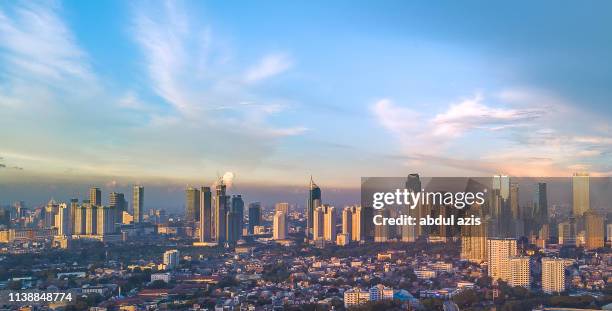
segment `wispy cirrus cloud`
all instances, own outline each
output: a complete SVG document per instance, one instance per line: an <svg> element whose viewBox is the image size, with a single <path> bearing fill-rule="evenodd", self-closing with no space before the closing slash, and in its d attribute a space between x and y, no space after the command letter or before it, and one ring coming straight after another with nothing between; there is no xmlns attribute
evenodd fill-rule
<svg viewBox="0 0 612 311"><path fill-rule="evenodd" d="M244 80L249 83L254 83L274 76L282 73L288 70L292 65L292 61L289 56L283 53L273 53L262 58L257 64L252 67L248 69L244 75Z"/></svg>
<svg viewBox="0 0 612 311"><path fill-rule="evenodd" d="M26 2L10 7L0 8L0 47L4 50L1 54L3 60L7 65L5 75L9 75L13 78L37 78L38 83L65 82L69 79L78 79L90 81L95 78L89 63L88 56L77 43L73 34L60 17L61 7L56 3L47 6L32 2Z"/></svg>

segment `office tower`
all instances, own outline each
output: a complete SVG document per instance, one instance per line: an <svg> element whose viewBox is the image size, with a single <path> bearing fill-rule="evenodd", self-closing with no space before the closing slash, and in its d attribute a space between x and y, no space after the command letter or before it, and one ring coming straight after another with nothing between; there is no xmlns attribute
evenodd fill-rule
<svg viewBox="0 0 612 311"><path fill-rule="evenodd" d="M324 240L329 241L335 242L336 240L336 225L335 208L332 206L325 205L327 206L324 206Z"/></svg>
<svg viewBox="0 0 612 311"><path fill-rule="evenodd" d="M282 211L287 215L289 215L289 203L281 202L283 203L276 203L275 206L275 212L278 211Z"/></svg>
<svg viewBox="0 0 612 311"><path fill-rule="evenodd" d="M513 220L521 219L521 215L519 205L519 185L516 183L511 183L510 186L510 207L511 215Z"/></svg>
<svg viewBox="0 0 612 311"><path fill-rule="evenodd" d="M558 225L558 233L559 239L558 244L565 246L576 246L576 229L575 218L571 217L568 220L563 222Z"/></svg>
<svg viewBox="0 0 612 311"><path fill-rule="evenodd" d="M244 213L244 202L242 199L241 195L233 195L231 201L231 207L227 214L227 222L226 226L227 230L227 238L228 242L235 242L242 238L242 233Z"/></svg>
<svg viewBox="0 0 612 311"><path fill-rule="evenodd" d="M606 227L607 239L608 242L612 242L612 223L608 223Z"/></svg>
<svg viewBox="0 0 612 311"><path fill-rule="evenodd" d="M167 269L170 270L174 269L178 266L179 262L179 251L175 249L176 250L169 250L165 252L164 251L163 259L163 263L165 264Z"/></svg>
<svg viewBox="0 0 612 311"><path fill-rule="evenodd" d="M116 213L115 209L107 206L97 206L97 216L95 221L97 222L96 227L96 233L101 236L105 235L114 234L115 232L115 219Z"/></svg>
<svg viewBox="0 0 612 311"><path fill-rule="evenodd" d="M144 208L144 187L138 185L134 185L133 188L133 199L132 203L133 209L133 221L134 223L138 223L142 222L143 218Z"/></svg>
<svg viewBox="0 0 612 311"><path fill-rule="evenodd" d="M102 205L101 200L101 192L100 188L95 187L91 187L89 190L89 196L90 204L98 206Z"/></svg>
<svg viewBox="0 0 612 311"><path fill-rule="evenodd" d="M350 206L351 212L351 227L350 236L353 241L361 241L364 239L363 230L364 225L362 215L362 206Z"/></svg>
<svg viewBox="0 0 612 311"><path fill-rule="evenodd" d="M592 250L604 247L604 218L597 213L593 210L589 210L584 213L585 220L586 234L586 250Z"/></svg>
<svg viewBox="0 0 612 311"><path fill-rule="evenodd" d="M519 257L513 257L509 259L510 272L510 276L509 285L514 287L515 286L520 286L524 287L529 288L531 279L530 276L530 258L525 256L521 256Z"/></svg>
<svg viewBox="0 0 612 311"><path fill-rule="evenodd" d="M350 234L352 230L352 210L351 212L352 207L348 206L342 210L342 234L349 235L351 235Z"/></svg>
<svg viewBox="0 0 612 311"><path fill-rule="evenodd" d="M201 187L200 192L200 232L200 242L208 242L212 241L212 193L210 187Z"/></svg>
<svg viewBox="0 0 612 311"><path fill-rule="evenodd" d="M186 190L185 218L186 222L191 222L198 221L196 215L197 211L200 211L200 192L197 188L189 187Z"/></svg>
<svg viewBox="0 0 612 311"><path fill-rule="evenodd" d="M312 239L316 241L319 240L323 240L324 238L324 206L319 206L314 210L313 215L313 225L312 223L313 229L313 234Z"/></svg>
<svg viewBox="0 0 612 311"><path fill-rule="evenodd" d="M72 218L73 226L73 234L76 235L84 235L86 231L86 207L83 205L77 205L75 209L74 218Z"/></svg>
<svg viewBox="0 0 612 311"><path fill-rule="evenodd" d="M495 238L487 240L488 274L495 283L499 279L508 282L511 278L509 259L517 256L517 239L506 239Z"/></svg>
<svg viewBox="0 0 612 311"><path fill-rule="evenodd" d="M565 289L565 268L566 262L564 259L552 258L542 258L542 290L546 293L550 294L563 292Z"/></svg>
<svg viewBox="0 0 612 311"><path fill-rule="evenodd" d="M98 231L97 228L98 206L94 205L90 203L85 203L85 215L86 219L85 228L85 234L88 235L96 235Z"/></svg>
<svg viewBox="0 0 612 311"><path fill-rule="evenodd" d="M282 240L287 238L287 216L284 211L280 210L279 210L275 212L273 219L273 239L276 240Z"/></svg>
<svg viewBox="0 0 612 311"><path fill-rule="evenodd" d="M72 233L71 228L72 230L72 224L70 216L71 216L71 207L65 203L61 203L59 206L58 212L55 218L55 226L57 229L57 236L70 236Z"/></svg>
<svg viewBox="0 0 612 311"><path fill-rule="evenodd" d="M51 199L47 204L45 207L45 216L44 220L46 228L50 228L54 226L55 224L55 217L59 211L59 205L55 200Z"/></svg>
<svg viewBox="0 0 612 311"><path fill-rule="evenodd" d="M223 183L223 181L221 178L215 188L214 217L214 221L213 221L215 241L219 243L223 243L227 240L226 231L226 220L227 212L228 198L226 194L226 187Z"/></svg>
<svg viewBox="0 0 612 311"><path fill-rule="evenodd" d="M586 211L590 209L589 174L587 173L574 173L572 180L572 187L573 201L572 212L575 217L579 217L583 215Z"/></svg>
<svg viewBox="0 0 612 311"><path fill-rule="evenodd" d="M508 200L510 195L510 177L505 175L494 175L493 180L493 189L499 190L500 195L503 200Z"/></svg>
<svg viewBox="0 0 612 311"><path fill-rule="evenodd" d="M248 210L249 224L248 229L248 233L252 235L254 234L254 227L256 226L260 226L261 222L261 206L260 202L254 202L249 204Z"/></svg>
<svg viewBox="0 0 612 311"><path fill-rule="evenodd" d="M321 203L321 190L314 182L311 175L309 189L309 194L306 207L307 226L306 235L306 239L317 239L314 234L314 223L315 219L314 214L315 210Z"/></svg>

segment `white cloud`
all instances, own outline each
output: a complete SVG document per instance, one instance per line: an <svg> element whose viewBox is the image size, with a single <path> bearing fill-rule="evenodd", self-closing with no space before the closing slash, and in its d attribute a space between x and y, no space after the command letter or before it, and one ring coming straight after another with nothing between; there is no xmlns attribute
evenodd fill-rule
<svg viewBox="0 0 612 311"><path fill-rule="evenodd" d="M257 82L271 77L282 73L289 69L292 65L292 61L286 54L280 53L274 53L276 54L271 54L264 57L257 64L251 68L247 70L244 76L244 80L249 83Z"/></svg>

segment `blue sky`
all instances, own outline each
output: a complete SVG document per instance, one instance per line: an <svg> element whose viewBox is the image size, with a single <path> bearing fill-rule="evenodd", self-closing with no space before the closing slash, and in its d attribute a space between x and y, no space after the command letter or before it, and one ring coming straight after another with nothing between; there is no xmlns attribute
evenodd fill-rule
<svg viewBox="0 0 612 311"><path fill-rule="evenodd" d="M360 176L402 176L414 171L428 176L487 175L498 172L527 176L567 176L576 171L588 171L595 175L611 174L612 62L612 4L608 2L576 2L554 1L495 3L488 2L324 1L283 2L279 1L205 1L183 2L68 1L64 2L1 2L0 12L0 178L13 181L97 181L110 184L153 181L180 184L210 181L229 170L243 183L304 185L312 173L321 185L358 187Z"/></svg>

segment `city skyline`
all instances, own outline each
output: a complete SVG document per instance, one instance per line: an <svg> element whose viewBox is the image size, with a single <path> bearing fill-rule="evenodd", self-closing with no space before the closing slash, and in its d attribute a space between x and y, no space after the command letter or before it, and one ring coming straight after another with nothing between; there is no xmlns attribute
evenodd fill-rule
<svg viewBox="0 0 612 311"><path fill-rule="evenodd" d="M433 176L488 175L498 172L526 176L567 176L576 171L589 171L592 176L610 175L610 126L610 68L605 55L612 53L612 45L603 39L611 21L605 17L610 4L552 6L553 15L546 3L530 4L530 11L519 5L477 4L490 14L455 9L456 2L438 7L392 1L376 7L339 2L322 8L314 4L273 5L173 2L154 7L144 3L107 2L94 4L73 2L35 3L8 2L0 5L0 98L0 121L8 131L0 131L0 179L27 187L32 183L169 183L176 185L198 182L203 175L212 180L218 172L233 171L242 182L257 185L301 185L304 176L317 175L319 183L334 187L358 187L360 176L391 176L401 169ZM350 13L351 18L337 18L340 13ZM523 16L520 24L513 18L516 14Z"/></svg>

